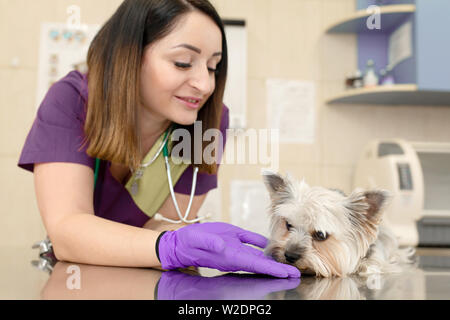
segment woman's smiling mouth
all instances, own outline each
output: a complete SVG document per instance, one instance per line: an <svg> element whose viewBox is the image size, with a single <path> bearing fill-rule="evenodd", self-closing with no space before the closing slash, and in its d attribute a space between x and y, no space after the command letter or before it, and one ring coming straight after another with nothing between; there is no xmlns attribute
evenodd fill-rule
<svg viewBox="0 0 450 320"><path fill-rule="evenodd" d="M199 108L201 99L196 98L192 97L182 97L174 96L185 105L192 109L197 109Z"/></svg>

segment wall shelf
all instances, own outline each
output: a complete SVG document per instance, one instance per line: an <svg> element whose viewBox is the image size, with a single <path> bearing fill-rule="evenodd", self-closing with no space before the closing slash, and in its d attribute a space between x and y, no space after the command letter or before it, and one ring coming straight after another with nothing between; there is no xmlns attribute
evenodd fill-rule
<svg viewBox="0 0 450 320"><path fill-rule="evenodd" d="M359 69L363 74L370 59L374 62L375 72L379 73L381 69L391 68L390 75L394 78L395 85L348 90L326 100L330 104L345 104L410 105L435 105L450 106L450 65L447 60L450 55L450 42L446 40L450 31L450 24L448 24L448 12L450 12L450 0L385 0L386 5L379 5L381 29L371 29L367 28L367 20L373 14L366 11L369 6L380 3L376 0L355 0L357 11L330 25L325 31L331 35L346 33L356 34L357 43L356 47L357 57L357 63L354 70L347 70L353 73Z"/></svg>
<svg viewBox="0 0 450 320"><path fill-rule="evenodd" d="M327 28L327 33L356 33L373 31L368 29L366 23L371 13L367 13L366 10L360 10L355 13L345 18L334 23ZM396 26L398 22L404 20L409 15L415 12L417 6L410 4L403 4L401 5L388 5L380 7L381 25L382 30L389 30Z"/></svg>
<svg viewBox="0 0 450 320"><path fill-rule="evenodd" d="M326 103L331 104L366 104L389 105L450 105L450 91L441 91L419 90L417 84L395 84L397 85L385 86L380 86L369 88L350 89L342 93L327 100Z"/></svg>

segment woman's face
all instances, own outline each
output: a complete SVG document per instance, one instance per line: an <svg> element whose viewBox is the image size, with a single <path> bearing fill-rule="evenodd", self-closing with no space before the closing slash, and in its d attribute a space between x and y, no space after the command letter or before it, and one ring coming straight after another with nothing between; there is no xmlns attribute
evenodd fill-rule
<svg viewBox="0 0 450 320"><path fill-rule="evenodd" d="M148 113L155 121L171 121L183 125L191 125L196 121L198 112L212 94L215 88L215 70L221 59L222 37L220 29L210 17L198 11L193 11L182 17L172 32L165 37L145 48L141 72L141 85L140 90L143 110Z"/></svg>

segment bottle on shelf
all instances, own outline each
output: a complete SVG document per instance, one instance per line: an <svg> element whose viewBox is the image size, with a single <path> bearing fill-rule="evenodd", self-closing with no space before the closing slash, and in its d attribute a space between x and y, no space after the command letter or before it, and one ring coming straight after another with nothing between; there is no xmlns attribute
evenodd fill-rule
<svg viewBox="0 0 450 320"><path fill-rule="evenodd" d="M353 83L353 88L359 88L363 87L363 79L361 71L358 69L355 74L354 82Z"/></svg>
<svg viewBox="0 0 450 320"><path fill-rule="evenodd" d="M350 89L359 88L363 86L363 79L362 74L360 70L357 70L355 73L347 77L345 82L346 86L346 89Z"/></svg>
<svg viewBox="0 0 450 320"><path fill-rule="evenodd" d="M373 87L377 86L379 81L375 69L375 65L373 60L369 59L367 63L365 72L363 80L364 86L366 88Z"/></svg>
<svg viewBox="0 0 450 320"><path fill-rule="evenodd" d="M389 65L388 65L385 70L385 73L383 77L380 82L381 85L391 85L395 84L394 75L393 77L392 67ZM381 70L380 73L381 75Z"/></svg>

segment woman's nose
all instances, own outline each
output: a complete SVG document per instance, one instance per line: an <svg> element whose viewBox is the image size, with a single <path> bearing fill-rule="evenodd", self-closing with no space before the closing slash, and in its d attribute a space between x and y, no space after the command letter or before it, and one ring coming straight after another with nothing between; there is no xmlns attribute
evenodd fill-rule
<svg viewBox="0 0 450 320"><path fill-rule="evenodd" d="M210 72L207 67L198 68L192 75L190 82L191 86L193 87L203 94L206 95L210 93L214 90L214 76L210 74Z"/></svg>

